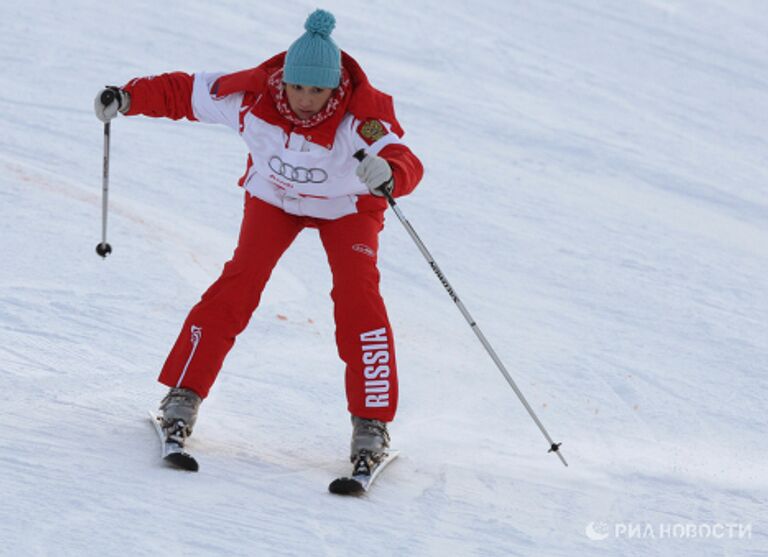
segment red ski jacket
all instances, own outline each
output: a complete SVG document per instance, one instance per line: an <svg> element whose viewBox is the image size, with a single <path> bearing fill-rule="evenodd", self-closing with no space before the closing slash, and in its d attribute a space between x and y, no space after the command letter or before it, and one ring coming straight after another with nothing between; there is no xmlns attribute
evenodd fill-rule
<svg viewBox="0 0 768 557"><path fill-rule="evenodd" d="M398 140L405 134L396 117L391 97L373 87L357 62L346 53L342 51L342 64L351 77L352 89L344 111L310 128L297 127L280 114L268 90L267 79L276 71L282 68L285 56L283 51L256 67L229 74L191 74L176 72L132 79L122 88L131 95L131 105L126 115L140 115L178 119L215 121L203 115L202 107L194 105L198 94L196 88L205 87L210 98L206 102L222 100L234 95L243 95L239 107L239 132L244 135L248 114L283 130L287 145L293 135L298 135L329 150L333 149L341 131L340 127L345 116L352 115L356 131L366 142L358 144L377 150L377 145L361 131L365 123L375 122L380 133L373 141L389 133L396 134L383 143L375 153L387 160L392 169L395 187L393 193L396 197L408 194L416 187L423 175L422 164L409 148ZM356 193L358 211L386 207L386 199L365 194L361 191ZM254 158L259 154L252 151L248 158L248 167L240 183L241 187L253 177ZM325 197L299 193L298 196ZM209 80L200 83L203 76ZM220 123L234 123L215 120ZM386 126L377 125L382 121Z"/></svg>

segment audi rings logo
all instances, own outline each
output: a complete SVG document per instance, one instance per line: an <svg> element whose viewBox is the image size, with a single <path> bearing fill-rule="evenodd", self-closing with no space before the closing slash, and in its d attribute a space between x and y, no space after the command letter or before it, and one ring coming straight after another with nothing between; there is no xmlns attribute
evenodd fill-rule
<svg viewBox="0 0 768 557"><path fill-rule="evenodd" d="M283 161L280 157L275 155L269 161L269 167L272 171L286 179L296 183L313 183L317 184L325 182L328 178L328 175L324 169L320 168L308 168L300 166L294 166Z"/></svg>

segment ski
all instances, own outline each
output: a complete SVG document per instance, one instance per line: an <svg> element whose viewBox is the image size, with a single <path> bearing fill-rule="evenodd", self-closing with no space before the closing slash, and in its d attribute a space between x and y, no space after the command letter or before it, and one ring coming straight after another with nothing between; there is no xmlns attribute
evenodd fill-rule
<svg viewBox="0 0 768 557"><path fill-rule="evenodd" d="M358 460L351 476L340 477L332 481L329 486L329 491L334 494L341 495L361 495L365 493L370 489L378 475L394 460L400 455L399 451L389 451L382 459L375 463L367 462L364 457Z"/></svg>
<svg viewBox="0 0 768 557"><path fill-rule="evenodd" d="M164 461L173 467L194 472L198 471L199 467L198 463L195 458L184 449L184 447L175 441L167 438L163 430L161 422L161 418L151 411L149 411L149 415L161 442L161 456Z"/></svg>

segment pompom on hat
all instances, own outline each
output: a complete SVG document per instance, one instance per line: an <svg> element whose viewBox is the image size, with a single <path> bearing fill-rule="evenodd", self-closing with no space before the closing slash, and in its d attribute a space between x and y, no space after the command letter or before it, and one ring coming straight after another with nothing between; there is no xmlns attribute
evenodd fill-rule
<svg viewBox="0 0 768 557"><path fill-rule="evenodd" d="M309 15L305 23L306 32L290 46L287 52L284 65L284 82L324 88L337 88L340 82L341 70L341 52L339 48L330 36L335 26L335 17L330 12L318 9Z"/></svg>

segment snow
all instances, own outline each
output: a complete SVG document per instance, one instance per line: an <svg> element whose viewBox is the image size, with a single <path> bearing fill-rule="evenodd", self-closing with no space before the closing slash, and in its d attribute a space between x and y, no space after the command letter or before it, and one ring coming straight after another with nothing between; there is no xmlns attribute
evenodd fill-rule
<svg viewBox="0 0 768 557"><path fill-rule="evenodd" d="M767 413L768 315L768 11L759 0L564 0L557 2L360 2L329 0L322 6L337 14L336 41L360 61L376 85L393 94L408 143L426 164L421 187L399 204L568 459L563 468L391 211L381 241L382 288L397 338L402 400L392 439L402 453L365 498L345 499L327 494L328 481L349 467L345 460L350 430L334 343L329 271L316 233L305 231L282 259L246 332L240 337L206 403L190 446L202 465L198 475L163 468L155 435L146 416L166 390L154 381L184 317L233 252L242 208L242 192L234 183L244 169L245 147L228 129L183 122L120 118L113 123L109 239L115 252L103 261L93 251L100 238L102 127L92 114L92 99L101 86L164 71L235 70L251 66L291 44L314 5L303 2L105 2L34 0L0 6L0 470L0 555L547 555L768 555Z"/></svg>

